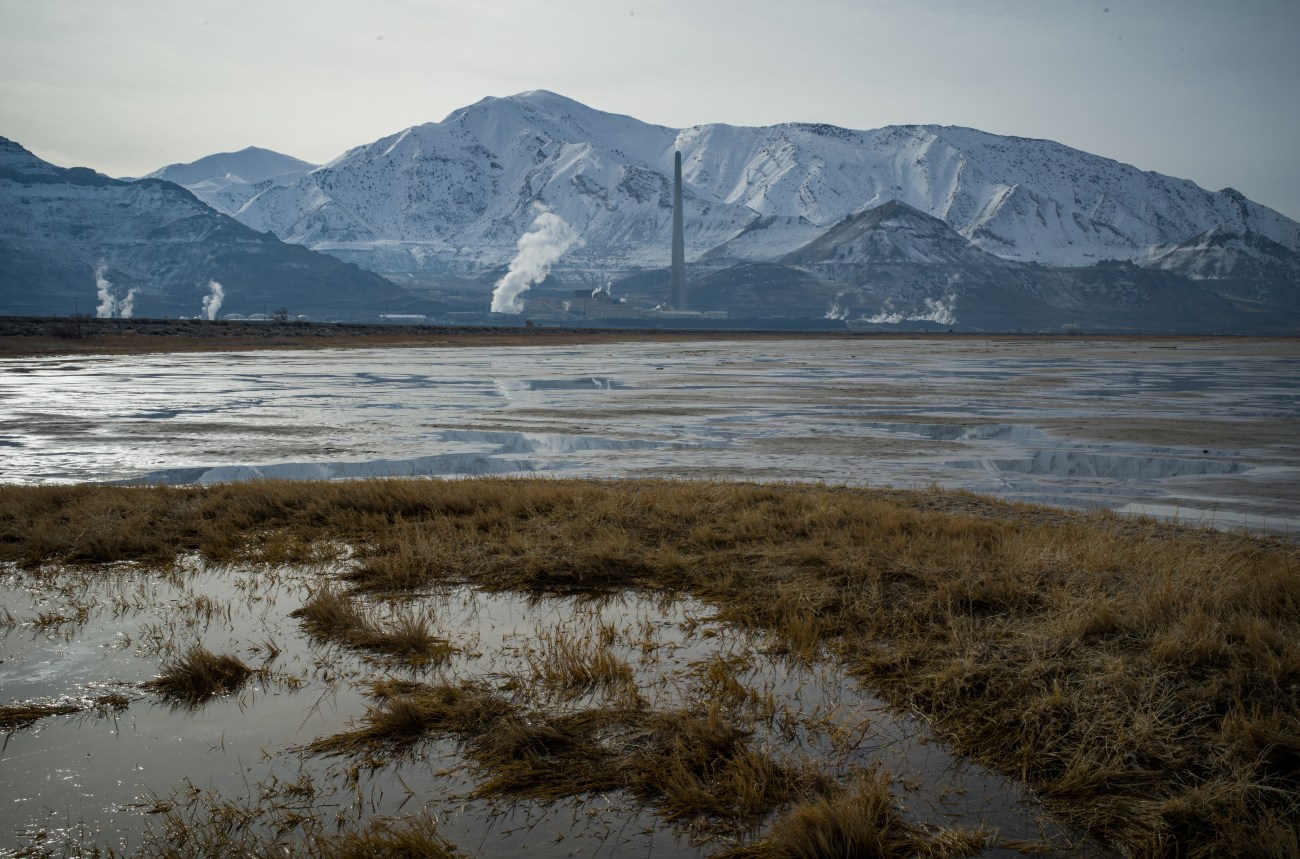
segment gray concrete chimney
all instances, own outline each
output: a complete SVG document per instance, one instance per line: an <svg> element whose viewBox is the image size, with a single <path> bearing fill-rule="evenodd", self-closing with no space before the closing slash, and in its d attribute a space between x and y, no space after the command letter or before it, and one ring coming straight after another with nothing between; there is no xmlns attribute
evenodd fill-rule
<svg viewBox="0 0 1300 859"><path fill-rule="evenodd" d="M675 152L672 239L670 305L676 310L687 310L685 288L685 271L681 157L680 151Z"/></svg>

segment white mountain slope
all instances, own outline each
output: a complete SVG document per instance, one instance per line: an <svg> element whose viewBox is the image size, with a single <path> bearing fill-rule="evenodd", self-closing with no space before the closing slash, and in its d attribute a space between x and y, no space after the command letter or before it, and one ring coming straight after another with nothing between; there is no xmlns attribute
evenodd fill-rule
<svg viewBox="0 0 1300 859"><path fill-rule="evenodd" d="M232 215L259 192L273 186L288 184L300 178L318 165L270 150L251 146L237 152L213 154L187 164L171 164L143 177L163 179L181 185L217 210Z"/></svg>
<svg viewBox="0 0 1300 859"><path fill-rule="evenodd" d="M289 184L264 189L236 214L245 224L385 272L455 265L468 268L501 266L513 256L517 239L532 221L532 203L543 202L580 230L584 243L563 261L573 266L635 267L667 264L673 151L683 151L688 259L708 254L736 260L775 260L848 216L894 199L944 221L982 249L1003 257L1061 265L1144 258L1152 246L1176 243L1216 226L1257 233L1293 250L1300 250L1300 225L1230 189L1211 193L1187 181L1149 172L1048 141L1003 137L971 129L934 126L898 126L860 132L826 125L788 124L757 128L709 124L679 131L592 109L551 92L535 91L504 98L489 98L454 112L441 122L420 125L354 150Z"/></svg>

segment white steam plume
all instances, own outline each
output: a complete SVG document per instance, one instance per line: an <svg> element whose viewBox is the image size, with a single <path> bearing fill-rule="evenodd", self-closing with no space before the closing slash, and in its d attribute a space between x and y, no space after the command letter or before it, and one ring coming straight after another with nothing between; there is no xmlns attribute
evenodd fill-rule
<svg viewBox="0 0 1300 859"><path fill-rule="evenodd" d="M94 274L96 284L99 303L96 309L96 317L101 318L113 318L117 311L117 301L111 293L112 283L105 277L106 265L101 262L96 266Z"/></svg>
<svg viewBox="0 0 1300 859"><path fill-rule="evenodd" d="M120 318L127 319L132 318L134 310L134 304L137 291L137 287L132 287L119 305L118 312Z"/></svg>
<svg viewBox="0 0 1300 859"><path fill-rule="evenodd" d="M202 311L203 317L210 321L215 320L222 304L224 300L224 289L220 283L214 280L210 280L208 286L209 290L209 294L203 298L202 305Z"/></svg>
<svg viewBox="0 0 1300 859"><path fill-rule="evenodd" d="M497 283L492 294L491 312L515 314L521 313L525 307L518 296L546 277L552 265L568 250L580 241L579 233L560 217L541 204L534 204L535 216L530 230L517 241L518 253L510 263L508 271Z"/></svg>
<svg viewBox="0 0 1300 859"><path fill-rule="evenodd" d="M957 299L957 295L950 295L945 299L925 299L926 311L908 313L900 312L890 313L882 312L869 318L864 318L865 322L873 324L894 324L913 321L929 321L945 325L953 325L957 323L955 310Z"/></svg>

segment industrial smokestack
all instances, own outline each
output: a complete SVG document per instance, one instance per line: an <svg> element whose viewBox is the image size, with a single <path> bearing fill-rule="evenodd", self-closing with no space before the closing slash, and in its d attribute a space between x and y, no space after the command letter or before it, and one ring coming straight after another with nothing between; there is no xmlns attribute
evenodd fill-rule
<svg viewBox="0 0 1300 859"><path fill-rule="evenodd" d="M686 310L685 279L684 238L682 198L682 186L681 153L675 152L671 271L670 305L676 310Z"/></svg>

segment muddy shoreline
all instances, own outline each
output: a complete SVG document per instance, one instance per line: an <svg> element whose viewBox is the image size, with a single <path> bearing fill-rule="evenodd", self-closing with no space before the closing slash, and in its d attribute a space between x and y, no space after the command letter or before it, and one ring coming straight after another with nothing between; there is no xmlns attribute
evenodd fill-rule
<svg viewBox="0 0 1300 859"><path fill-rule="evenodd" d="M1094 335L945 333L921 331L894 332L715 329L609 328L578 328L566 327L406 325L288 321L228 321L0 316L0 356L55 354L135 354L165 352L247 351L274 349L368 348L572 345L636 341L657 342L693 342L721 340L919 340L1029 340L1080 339L1119 342L1146 341L1171 343L1225 339L1214 335ZM1234 340L1283 340L1289 338L1227 338Z"/></svg>

